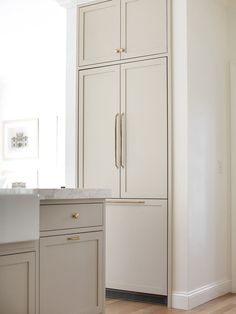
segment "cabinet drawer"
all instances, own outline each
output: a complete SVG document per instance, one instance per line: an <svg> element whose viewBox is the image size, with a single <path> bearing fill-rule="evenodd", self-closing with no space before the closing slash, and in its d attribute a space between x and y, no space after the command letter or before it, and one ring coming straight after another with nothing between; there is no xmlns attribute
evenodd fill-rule
<svg viewBox="0 0 236 314"><path fill-rule="evenodd" d="M103 204L64 204L62 205L41 205L40 210L40 231L47 231L64 229L77 228L90 227L103 225Z"/></svg>

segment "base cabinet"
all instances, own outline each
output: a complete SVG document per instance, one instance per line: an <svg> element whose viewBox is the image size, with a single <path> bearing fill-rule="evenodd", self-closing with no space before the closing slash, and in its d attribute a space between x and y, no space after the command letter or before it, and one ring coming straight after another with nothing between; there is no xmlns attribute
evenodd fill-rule
<svg viewBox="0 0 236 314"><path fill-rule="evenodd" d="M40 239L36 241L30 241L4 244L0 244L0 314L103 314L105 301L105 250L104 246L105 228L105 216L104 205L105 199L91 199L40 200Z"/></svg>
<svg viewBox="0 0 236 314"><path fill-rule="evenodd" d="M36 263L36 252L29 252L31 253L14 254L12 255L0 256L0 314L36 314Z"/></svg>
<svg viewBox="0 0 236 314"><path fill-rule="evenodd" d="M108 203L106 209L106 288L128 291L152 294L167 296L167 201L149 200L117 200Z"/></svg>
<svg viewBox="0 0 236 314"><path fill-rule="evenodd" d="M40 314L94 314L103 312L104 294L103 269L103 255L102 250L103 232L92 232L73 235L67 235L44 238L40 239Z"/></svg>

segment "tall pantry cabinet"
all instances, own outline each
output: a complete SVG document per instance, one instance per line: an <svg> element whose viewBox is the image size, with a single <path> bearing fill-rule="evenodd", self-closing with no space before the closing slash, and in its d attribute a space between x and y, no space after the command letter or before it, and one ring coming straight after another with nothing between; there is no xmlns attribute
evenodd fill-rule
<svg viewBox="0 0 236 314"><path fill-rule="evenodd" d="M169 106L169 24L170 0L112 0L108 1L96 1L78 8L78 47L79 81L78 104L79 122L78 183L80 188L111 188L113 198L107 201L106 215L107 231L106 244L107 242L106 285L108 289L167 296L167 263L168 244L167 239L168 214L169 158L168 152Z"/></svg>

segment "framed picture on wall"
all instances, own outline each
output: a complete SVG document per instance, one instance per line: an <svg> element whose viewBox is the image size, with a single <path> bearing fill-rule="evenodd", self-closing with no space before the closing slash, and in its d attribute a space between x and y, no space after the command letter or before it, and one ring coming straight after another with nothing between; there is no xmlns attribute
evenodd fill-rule
<svg viewBox="0 0 236 314"><path fill-rule="evenodd" d="M39 123L38 119L25 119L23 120L7 121L3 121L3 159L7 160L10 159L25 159L38 158L39 135Z"/></svg>

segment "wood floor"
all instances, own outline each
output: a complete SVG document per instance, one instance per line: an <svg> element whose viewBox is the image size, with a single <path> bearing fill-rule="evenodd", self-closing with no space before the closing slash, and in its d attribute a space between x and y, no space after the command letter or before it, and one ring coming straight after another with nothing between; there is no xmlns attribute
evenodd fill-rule
<svg viewBox="0 0 236 314"><path fill-rule="evenodd" d="M165 306L143 303L120 300L107 299L106 304L106 314L185 314L190 313L195 314L236 314L236 295L230 294L219 298L209 302L190 311L184 311L180 310L168 309Z"/></svg>

